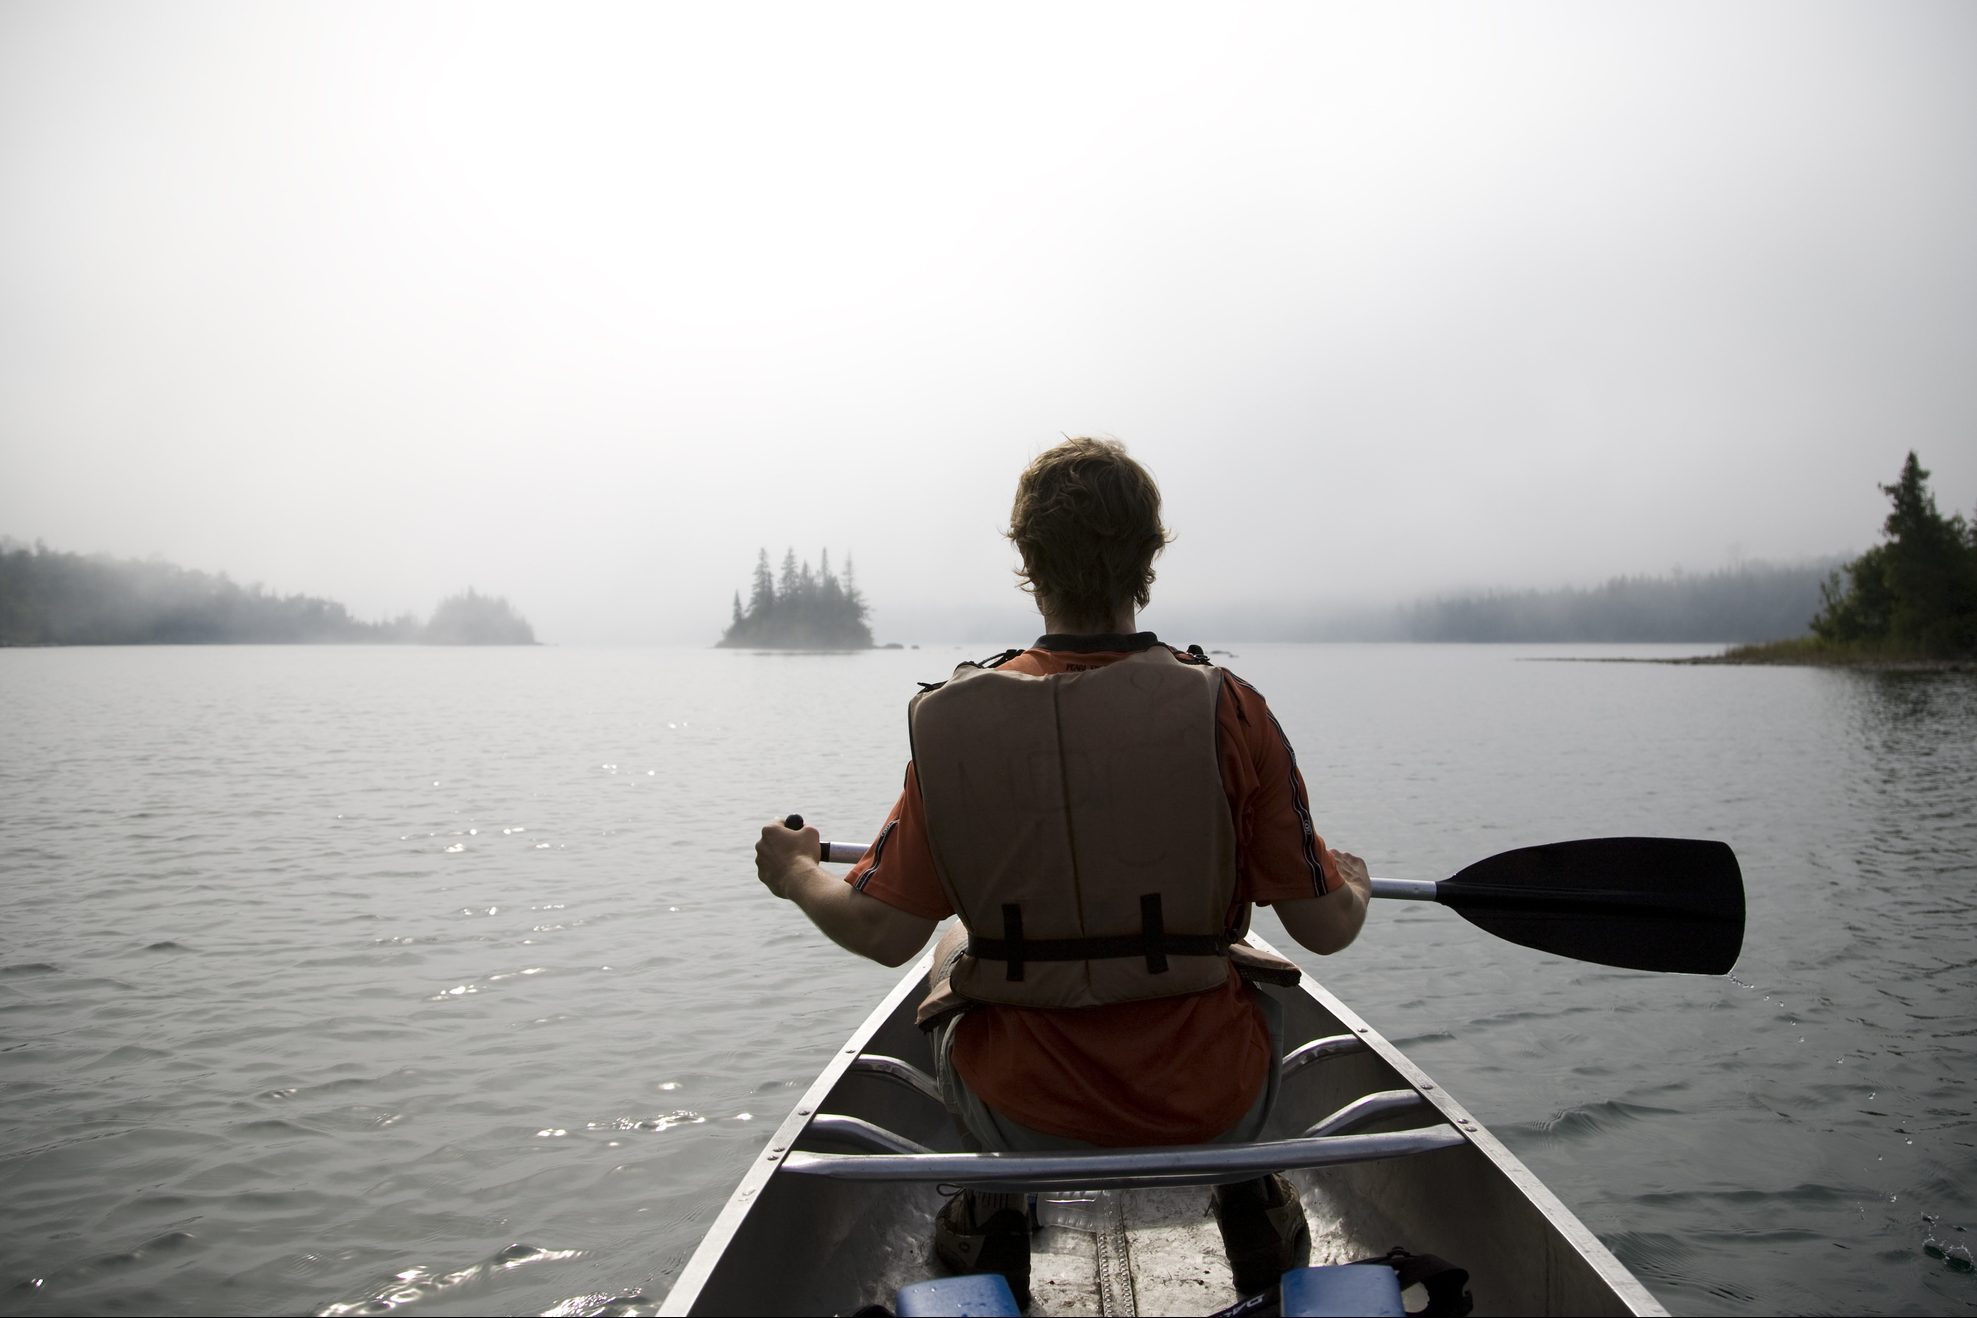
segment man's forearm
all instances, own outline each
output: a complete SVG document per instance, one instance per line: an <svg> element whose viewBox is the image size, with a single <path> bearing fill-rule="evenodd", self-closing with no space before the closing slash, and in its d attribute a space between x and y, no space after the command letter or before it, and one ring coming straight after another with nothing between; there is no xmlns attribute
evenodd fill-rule
<svg viewBox="0 0 1977 1318"><path fill-rule="evenodd" d="M935 923L909 915L860 892L815 862L807 861L792 867L785 880L783 891L825 935L844 948L887 965L897 966L905 963L922 949Z"/></svg>

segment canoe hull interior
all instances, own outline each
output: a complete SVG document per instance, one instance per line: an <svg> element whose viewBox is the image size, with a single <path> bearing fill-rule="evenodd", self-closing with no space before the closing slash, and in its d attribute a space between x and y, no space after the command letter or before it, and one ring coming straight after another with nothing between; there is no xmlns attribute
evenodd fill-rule
<svg viewBox="0 0 1977 1318"><path fill-rule="evenodd" d="M1450 1126L1463 1137L1433 1151L1291 1172L1312 1223L1314 1263L1353 1262L1400 1246L1416 1254L1435 1254L1468 1271L1477 1314L1658 1314L1666 1311L1515 1157L1374 1030L1307 977L1306 987L1265 989L1283 1002L1286 1044L1353 1034L1366 1043L1287 1073L1267 1139L1290 1139L1363 1095L1411 1089L1427 1101L1360 1126L1361 1133ZM908 974L835 1057L758 1157L669 1294L662 1314L847 1314L872 1301L888 1303L899 1286L942 1273L931 1256L932 1221L946 1197L940 1184L855 1181L793 1172L787 1164L791 1152L844 1153L856 1151L810 1125L819 1113L858 1117L936 1151L959 1151L961 1139L946 1111L925 1093L853 1061L869 1054L896 1058L931 1072L928 1043L911 1021L926 967ZM1059 1189L1039 1194L1040 1231L1033 1244L1033 1313L1209 1313L1236 1300L1204 1187L1194 1186L1086 1191Z"/></svg>

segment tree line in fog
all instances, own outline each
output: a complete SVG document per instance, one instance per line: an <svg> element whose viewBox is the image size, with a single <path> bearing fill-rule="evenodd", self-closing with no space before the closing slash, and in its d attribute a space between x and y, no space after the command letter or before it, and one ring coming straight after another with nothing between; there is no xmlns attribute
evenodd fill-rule
<svg viewBox="0 0 1977 1318"><path fill-rule="evenodd" d="M1793 565L1750 563L1707 573L1617 577L1593 587L1505 591L1436 597L1401 607L1392 615L1389 635L1368 638L1437 642L1628 642L1758 642L1802 635L1822 604L1822 588L1841 561L1838 557Z"/></svg>
<svg viewBox="0 0 1977 1318"><path fill-rule="evenodd" d="M243 586L227 578L166 563L62 552L0 538L0 645L82 645L252 643L326 643L535 644L532 627L505 599L468 590L443 600L425 621L411 614L375 623L354 618L341 603L306 595L269 593L259 583Z"/></svg>

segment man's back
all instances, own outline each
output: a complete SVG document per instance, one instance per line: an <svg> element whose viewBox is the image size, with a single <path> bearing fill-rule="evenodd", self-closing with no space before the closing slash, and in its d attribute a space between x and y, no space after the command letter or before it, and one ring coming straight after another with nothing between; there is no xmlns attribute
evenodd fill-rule
<svg viewBox="0 0 1977 1318"><path fill-rule="evenodd" d="M1110 1145L1194 1143L1213 1138L1236 1123L1255 1101L1273 1062L1270 1037L1249 991L1231 968L1219 986L1204 992L1064 1010L987 1005L974 1008L957 1025L953 1063L984 1102L1026 1126L1052 1135ZM1323 842L1307 831L1310 812L1293 759L1261 696L1232 676L1223 682L1216 722L1221 778L1238 844L1236 903L1267 903L1322 895L1340 882L1327 870ZM909 767L907 785L880 835L882 841L846 878L865 894L931 920L953 913L937 872L916 767ZM1127 637L1046 637L1002 667L1038 676L1104 667L1159 644L1150 632Z"/></svg>

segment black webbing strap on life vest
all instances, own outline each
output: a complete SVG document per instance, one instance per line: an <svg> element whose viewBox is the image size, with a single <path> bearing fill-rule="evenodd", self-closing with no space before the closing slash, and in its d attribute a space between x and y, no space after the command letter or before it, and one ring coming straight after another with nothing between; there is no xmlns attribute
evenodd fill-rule
<svg viewBox="0 0 1977 1318"><path fill-rule="evenodd" d="M1160 894L1144 894L1141 898L1141 944L1149 973L1165 973L1169 968L1164 942L1165 934Z"/></svg>
<svg viewBox="0 0 1977 1318"><path fill-rule="evenodd" d="M1025 651L1018 649L1009 649L978 662L972 661L961 666L992 670L999 667ZM937 690L944 686L952 678L936 682L917 682L922 694Z"/></svg>
<svg viewBox="0 0 1977 1318"><path fill-rule="evenodd" d="M1002 907L1004 931L1008 947L1002 959L1006 961L1006 980L1019 981L1024 978L1024 964L1027 947L1023 936L1020 904L1010 903ZM968 949L973 953L975 941L971 935Z"/></svg>
<svg viewBox="0 0 1977 1318"><path fill-rule="evenodd" d="M1154 893L1141 895L1141 930L1138 934L1103 937L1028 939L1023 936L1021 908L1015 902L1002 905L1003 937L986 937L970 931L966 952L975 959L1004 961L1006 981L1023 981L1026 962L1073 961L1143 957L1150 973L1165 973L1169 968L1169 955L1226 955L1234 940L1230 935L1172 935L1165 933L1160 894Z"/></svg>

